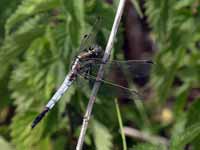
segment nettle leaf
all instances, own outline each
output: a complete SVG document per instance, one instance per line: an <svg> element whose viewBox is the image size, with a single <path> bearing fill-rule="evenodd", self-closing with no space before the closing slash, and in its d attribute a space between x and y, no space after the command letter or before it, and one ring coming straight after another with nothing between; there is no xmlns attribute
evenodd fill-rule
<svg viewBox="0 0 200 150"><path fill-rule="evenodd" d="M191 116L191 113L194 113L194 117L195 115L196 117L198 109L197 111L196 109L198 108L198 103L194 103L190 109L190 110L188 115L185 112L185 115L182 111L182 115L179 115L177 122L174 127L172 131L172 136L171 140L170 149L175 150L180 150L184 149L185 146L193 141L196 137L200 135L200 119L196 118L196 120L194 123L194 119L195 118L191 117L191 121L193 120L192 124L190 124L190 117L187 115Z"/></svg>
<svg viewBox="0 0 200 150"><path fill-rule="evenodd" d="M197 0L180 0L182 1L178 1L175 6L175 9L180 9L184 7L190 6Z"/></svg>
<svg viewBox="0 0 200 150"><path fill-rule="evenodd" d="M172 129L171 134L172 132L172 137L171 138L173 143L173 138L175 138L184 132L186 123L187 121L187 115L184 113L182 113L179 117L178 116L175 124Z"/></svg>
<svg viewBox="0 0 200 150"><path fill-rule="evenodd" d="M192 13L190 9L186 10L186 13L183 13L182 10L176 9L175 6L182 2L191 5L192 2L180 1L166 1L168 0L161 1L151 0L146 3L147 10L147 14L149 17L149 21L151 25L156 36L156 40L158 44L160 51L156 57L156 62L160 67L156 67L153 77L154 84L156 88L158 95L159 99L165 102L167 99L171 90L173 90L173 83L174 79L177 75L185 59L189 54L185 52L191 45L195 44L195 38L198 33L199 26L196 22L195 16L191 15ZM186 69L188 72L196 72L194 68L190 65L187 65ZM187 82L189 88L194 83L192 82ZM180 77L185 75L182 71ZM190 78L190 80L194 79L196 82L196 77L194 78ZM191 30L191 25L193 27ZM192 73L192 75L196 75L194 74Z"/></svg>
<svg viewBox="0 0 200 150"><path fill-rule="evenodd" d="M196 102L195 100L191 106L190 106L188 114L188 119L187 126L190 126L194 124L195 123L200 122L200 114L199 116L200 112L200 98L198 98L197 100L196 98Z"/></svg>
<svg viewBox="0 0 200 150"><path fill-rule="evenodd" d="M10 84L10 88L14 91L13 94L13 98L16 98L15 103L18 107L17 110L20 111L28 109L33 102L41 97L46 100L49 95L46 98L44 94L45 93L44 88L45 82L44 78L48 71L48 68L43 68L43 65L49 61L44 54L48 52L43 51L46 50L45 44L45 40L42 38L40 38L34 41L31 46L27 51L26 55L26 59L23 63L19 64L13 72L12 77ZM49 87L52 87L48 82ZM39 55L43 55L42 57ZM44 61L46 60L47 62Z"/></svg>
<svg viewBox="0 0 200 150"><path fill-rule="evenodd" d="M84 1L82 0L77 0L75 1L71 0L65 1L63 0L62 2L64 6L65 11L69 13L72 18L78 19L78 18L82 20L83 20L84 14ZM78 10L80 11L77 11Z"/></svg>
<svg viewBox="0 0 200 150"><path fill-rule="evenodd" d="M66 11L68 16L67 17L67 31L70 35L70 39L72 46L72 48L76 48L80 43L81 35L83 33L84 21L84 5L83 0L75 0L77 1L71 0L63 0L62 2L64 6L64 10Z"/></svg>
<svg viewBox="0 0 200 150"><path fill-rule="evenodd" d="M111 150L113 146L112 141L112 136L109 132L109 131L104 125L99 122L95 120L93 120L92 124L93 130L91 131L93 131L92 135L93 133L96 149L99 150Z"/></svg>
<svg viewBox="0 0 200 150"><path fill-rule="evenodd" d="M189 86L189 84L185 84L179 88L176 92L177 95L175 96L177 97L176 100L174 107L174 111L176 115L183 112L184 111L184 107L186 106L187 99L189 91L188 92Z"/></svg>
<svg viewBox="0 0 200 150"><path fill-rule="evenodd" d="M59 136L55 138L52 145L53 145L53 149L51 146L52 149L61 150L66 149L66 143L67 139L66 141L66 136L62 135L59 135Z"/></svg>
<svg viewBox="0 0 200 150"><path fill-rule="evenodd" d="M190 107L189 109L188 116L188 120L186 125L187 127L191 127L192 125L196 123L200 123L200 114L199 116L200 112L200 108L199 110L200 106L200 99L198 98L197 98ZM199 140L200 142L200 134L191 142L194 149L195 149L199 148L200 145Z"/></svg>
<svg viewBox="0 0 200 150"><path fill-rule="evenodd" d="M12 143L7 142L4 138L0 136L0 141L1 149L6 150L14 150L14 149L11 144Z"/></svg>
<svg viewBox="0 0 200 150"><path fill-rule="evenodd" d="M0 76L0 93L1 97L0 104L0 109L4 108L2 107L6 107L13 102L12 101L10 98L10 92L8 88L8 85L10 77L10 70L6 71L8 72L2 72L2 74ZM2 75L4 76L1 76Z"/></svg>
<svg viewBox="0 0 200 150"><path fill-rule="evenodd" d="M129 150L167 150L167 148L165 146L161 145L154 145L147 143L143 143L145 144L137 144L136 146L132 146L134 147Z"/></svg>
<svg viewBox="0 0 200 150"><path fill-rule="evenodd" d="M27 148L39 150L42 147L40 146L44 146L44 143L45 140L48 139L43 137L44 126L42 124L45 122L41 122L41 125L37 127L37 130L31 130L31 123L36 114L36 113L29 111L25 113L23 113L17 114L13 119L13 121L11 127L11 136L13 137L13 141L12 141L15 145L17 150L26 150ZM46 149L49 144L50 146L50 141L47 141L49 142L45 144L46 146L47 144Z"/></svg>
<svg viewBox="0 0 200 150"><path fill-rule="evenodd" d="M143 14L139 4L139 1L137 0L131 0L131 1L133 4L136 10L140 17L141 18L143 18Z"/></svg>
<svg viewBox="0 0 200 150"><path fill-rule="evenodd" d="M173 150L180 150L184 149L184 145L185 147L187 143L188 144L192 141L198 136L200 135L200 122L196 123L185 129L183 133L178 136L177 136L173 139L172 144L170 149Z"/></svg>
<svg viewBox="0 0 200 150"><path fill-rule="evenodd" d="M20 24L29 17L38 13L45 12L54 8L58 7L59 5L59 1L53 0L24 0L21 5L19 5L14 14L9 17L7 21L5 26L7 35L9 34L14 27L18 24Z"/></svg>
<svg viewBox="0 0 200 150"><path fill-rule="evenodd" d="M176 76L177 69L178 69L181 58L184 56L185 52L185 50L183 49L177 49L177 51L175 55L175 57L178 59L174 59L173 62L171 62L170 68L167 70L165 74L163 74L163 77L162 84L160 84L157 88L159 97L162 102L165 102L168 96L171 89L172 84L174 80L175 74Z"/></svg>
<svg viewBox="0 0 200 150"><path fill-rule="evenodd" d="M25 149L28 147L35 147L36 144L36 148L40 149L41 144L47 143L39 140L44 136L42 140L46 140L47 137L48 139L48 135L55 131L56 125L58 121L59 117L55 117L58 113L57 109L55 109L41 123L38 127L34 131L30 132L30 126L33 120L43 108L47 100L51 97L53 89L55 88L56 82L55 83L56 76L55 72L52 72L52 67L55 68L54 61L52 61L53 56L51 50L50 52L49 47L48 40L44 37L40 37L32 42L29 48L26 52L25 56L25 60L19 64L13 72L10 84L10 89L13 91L12 96L15 100L15 104L17 107L15 116L11 126L12 132L13 141L18 149Z"/></svg>
<svg viewBox="0 0 200 150"><path fill-rule="evenodd" d="M1 63L5 64L1 67L1 73L0 78L7 72L10 67L18 62L18 59L19 55L23 54L25 50L29 47L32 41L36 38L40 36L44 33L44 27L38 25L40 20L43 17L39 16L35 16L37 17L31 18L18 29L15 33L10 36L6 37L6 38L3 42L2 46L0 49L0 63Z"/></svg>

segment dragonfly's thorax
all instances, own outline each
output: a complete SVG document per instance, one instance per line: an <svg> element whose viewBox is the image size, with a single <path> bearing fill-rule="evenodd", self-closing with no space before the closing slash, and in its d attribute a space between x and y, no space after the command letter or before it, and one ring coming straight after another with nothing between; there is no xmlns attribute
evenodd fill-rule
<svg viewBox="0 0 200 150"><path fill-rule="evenodd" d="M93 48L89 48L88 51L85 51L79 54L76 58L72 65L71 75L70 76L71 80L74 80L80 72L87 68L84 67L89 65L87 64L91 62L88 61L88 63L82 63L82 61L87 59L90 58L95 58L100 56L101 52L101 48L97 46Z"/></svg>
<svg viewBox="0 0 200 150"><path fill-rule="evenodd" d="M96 46L94 48L90 47L88 50L81 53L77 56L80 60L86 59L89 58L94 58L98 57L101 53L102 52L100 47Z"/></svg>
<svg viewBox="0 0 200 150"><path fill-rule="evenodd" d="M73 80L75 79L81 67L80 60L80 59L81 58L77 57L72 65L72 67L69 77L70 75L70 79Z"/></svg>

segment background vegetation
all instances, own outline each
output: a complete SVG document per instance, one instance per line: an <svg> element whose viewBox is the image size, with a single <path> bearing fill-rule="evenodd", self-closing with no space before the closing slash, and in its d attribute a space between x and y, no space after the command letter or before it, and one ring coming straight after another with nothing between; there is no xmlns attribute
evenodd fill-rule
<svg viewBox="0 0 200 150"><path fill-rule="evenodd" d="M84 92L74 84L57 105L37 127L31 131L30 126L33 120L42 109L63 80L70 67L71 61L75 54L83 34L88 32L93 24L95 19L99 15L104 17L98 39L102 47L105 47L113 21L118 1L85 0L1 0L0 5L0 71L0 145L2 150L22 149L32 149L36 150L45 149L75 149L83 117L87 104L90 91ZM144 84L137 82L137 86L146 99L142 101L129 101L119 100L119 107L124 126L136 129L141 133L162 137L168 141L168 146L155 141L126 136L127 148L137 150L159 150L163 149L178 150L187 149L198 150L200 146L200 52L200 0L150 0L142 1L128 1L126 7L115 45L112 58L120 59L132 59L153 58L156 65L153 69L150 80ZM119 114L116 109L114 100L104 97L97 99L87 133L84 149L96 149L100 150L123 149L118 120ZM147 50L147 52L140 51L139 47ZM141 15L136 15L136 11ZM130 43L135 43L135 47Z"/></svg>

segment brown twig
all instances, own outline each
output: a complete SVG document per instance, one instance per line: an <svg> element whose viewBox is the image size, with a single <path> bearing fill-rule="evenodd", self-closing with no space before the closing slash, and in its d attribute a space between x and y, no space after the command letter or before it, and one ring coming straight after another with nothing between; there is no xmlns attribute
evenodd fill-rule
<svg viewBox="0 0 200 150"><path fill-rule="evenodd" d="M95 101L97 93L101 84L102 83L97 81L100 80L101 80L103 76L104 72L104 65L109 59L113 45L114 40L119 26L125 3L125 0L120 0L116 14L112 29L106 48L102 61L104 62L100 67L97 76L96 81L92 90L92 91L87 108L83 121L81 130L80 134L76 148L76 150L81 150L82 148L85 136L88 125L89 119L90 121L91 114L93 107L93 105Z"/></svg>
<svg viewBox="0 0 200 150"><path fill-rule="evenodd" d="M169 142L166 138L158 136L147 134L149 133L145 133L133 128L129 127L124 127L123 129L126 136L127 136L137 139L148 142L154 144L158 145L161 144L168 146L169 146Z"/></svg>

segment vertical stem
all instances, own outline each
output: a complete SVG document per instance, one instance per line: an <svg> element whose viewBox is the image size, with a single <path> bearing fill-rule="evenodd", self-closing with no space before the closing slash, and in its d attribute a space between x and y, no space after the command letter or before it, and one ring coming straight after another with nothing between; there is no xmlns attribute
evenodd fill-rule
<svg viewBox="0 0 200 150"><path fill-rule="evenodd" d="M91 114L96 97L98 91L101 83L97 81L101 79L102 79L104 72L104 64L102 64L99 69L97 76L96 81L92 90L92 91L87 108L83 121L81 130L80 134L76 148L76 150L81 150L82 148L85 136L88 125L89 120L91 116ZM104 55L103 59L102 61L106 63L109 59L113 44L119 25L123 11L124 6L125 4L125 0L120 0L116 14L114 22L111 33L110 34L109 38Z"/></svg>
<svg viewBox="0 0 200 150"><path fill-rule="evenodd" d="M115 103L117 114L119 124L121 133L122 140L123 146L123 150L127 150L126 138L125 137L123 126L121 115L119 108L118 100L116 99L115 98Z"/></svg>

